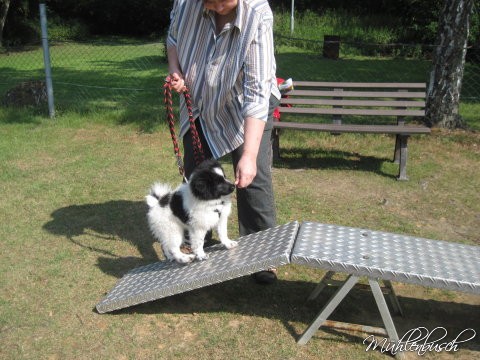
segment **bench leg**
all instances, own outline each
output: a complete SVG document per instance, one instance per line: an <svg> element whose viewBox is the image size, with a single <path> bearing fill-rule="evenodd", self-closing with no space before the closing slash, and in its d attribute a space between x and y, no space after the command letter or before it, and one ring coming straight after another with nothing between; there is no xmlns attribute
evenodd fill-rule
<svg viewBox="0 0 480 360"><path fill-rule="evenodd" d="M350 275L342 287L339 288L334 295L328 302L307 329L298 340L298 344L305 345L320 327L328 318L336 308L355 285L358 281L360 277Z"/></svg>
<svg viewBox="0 0 480 360"><path fill-rule="evenodd" d="M400 135L397 134L396 137L395 149L394 153L394 157L393 162L397 164L401 163L400 162L400 156L401 158L400 151L401 148L400 143ZM405 118L402 116L398 116L397 119L397 125L402 126L406 125L405 124Z"/></svg>
<svg viewBox="0 0 480 360"><path fill-rule="evenodd" d="M333 115L333 118L332 123L336 125L341 125L342 123L342 116L340 115ZM335 132L331 132L330 135L337 136L341 135L341 133ZM342 108L342 106L333 106L333 108ZM340 100L338 99L342 99L343 98L334 97L333 99Z"/></svg>
<svg viewBox="0 0 480 360"><path fill-rule="evenodd" d="M400 163L400 135L396 135L395 147L394 152L393 163L398 164Z"/></svg>
<svg viewBox="0 0 480 360"><path fill-rule="evenodd" d="M273 160L276 161L280 160L280 151L279 146L280 148L279 140L280 130L274 128L272 131L272 156Z"/></svg>
<svg viewBox="0 0 480 360"><path fill-rule="evenodd" d="M408 180L408 178L406 172L407 159L408 153L407 151L408 135L398 135L398 137L400 145L400 149L399 170L399 174L397 178L397 180Z"/></svg>

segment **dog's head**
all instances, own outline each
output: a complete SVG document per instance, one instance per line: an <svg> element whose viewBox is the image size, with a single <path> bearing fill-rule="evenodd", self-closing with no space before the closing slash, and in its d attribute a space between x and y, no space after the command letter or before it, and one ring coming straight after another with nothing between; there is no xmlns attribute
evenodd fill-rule
<svg viewBox="0 0 480 360"><path fill-rule="evenodd" d="M197 167L189 178L189 184L192 194L197 198L203 200L214 200L230 194L234 191L235 185L226 179L225 174L219 162L215 160L206 160Z"/></svg>

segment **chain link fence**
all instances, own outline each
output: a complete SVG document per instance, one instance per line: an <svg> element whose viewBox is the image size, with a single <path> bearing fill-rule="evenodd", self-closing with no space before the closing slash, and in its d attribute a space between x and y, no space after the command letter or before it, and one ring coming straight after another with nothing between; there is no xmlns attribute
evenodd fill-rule
<svg viewBox="0 0 480 360"><path fill-rule="evenodd" d="M167 70L164 40L148 42L124 39L109 39L84 42L54 42L50 44L53 87L56 111L78 111L84 113L103 110L122 111L124 122L135 121L143 117L147 118L163 116L162 86ZM275 34L277 71L279 77L297 80L366 82L428 82L432 64L431 55L434 45L378 44L368 44L335 39L331 41L313 41ZM41 43L26 47L5 49L0 55L0 94L4 103L21 105L28 102L28 87L25 83L40 85L45 78ZM462 90L461 102L480 104L480 48L468 48ZM13 98L6 96L22 86L27 87ZM37 100L42 103L43 98Z"/></svg>
<svg viewBox="0 0 480 360"><path fill-rule="evenodd" d="M302 39L276 34L275 41L278 66L278 77L291 77L298 80L363 82L429 82L430 73L432 69L432 55L436 48L434 45L422 44L375 44L344 41L334 37L327 37L323 40L318 41ZM467 52L462 89L462 101L480 103L480 48L467 48Z"/></svg>

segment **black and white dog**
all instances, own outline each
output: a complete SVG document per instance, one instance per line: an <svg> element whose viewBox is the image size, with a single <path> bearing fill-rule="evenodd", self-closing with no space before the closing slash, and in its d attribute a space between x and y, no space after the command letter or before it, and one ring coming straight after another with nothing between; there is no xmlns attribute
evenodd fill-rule
<svg viewBox="0 0 480 360"><path fill-rule="evenodd" d="M195 259L204 260L208 258L203 248L206 233L215 228L221 242L227 249L236 248L237 242L230 240L227 233L227 221L231 211L231 200L230 195L236 187L226 179L225 174L220 164L214 160L208 160L201 163L190 176L188 183L181 184L177 189L173 190L166 184L157 183L152 186L149 193L146 197L146 201L150 209L147 214L149 226L154 236L161 244L164 254L167 259L181 263L188 263ZM185 229L188 231L190 243L193 254L186 254L179 250L184 240Z"/></svg>

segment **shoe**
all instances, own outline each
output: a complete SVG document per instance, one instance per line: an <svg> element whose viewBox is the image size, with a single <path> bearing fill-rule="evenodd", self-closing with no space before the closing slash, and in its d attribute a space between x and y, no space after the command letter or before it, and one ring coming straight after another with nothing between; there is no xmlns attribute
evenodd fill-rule
<svg viewBox="0 0 480 360"><path fill-rule="evenodd" d="M267 270L258 272L253 274L252 276L257 283L259 284L268 285L273 283L277 280L276 269L269 269Z"/></svg>

